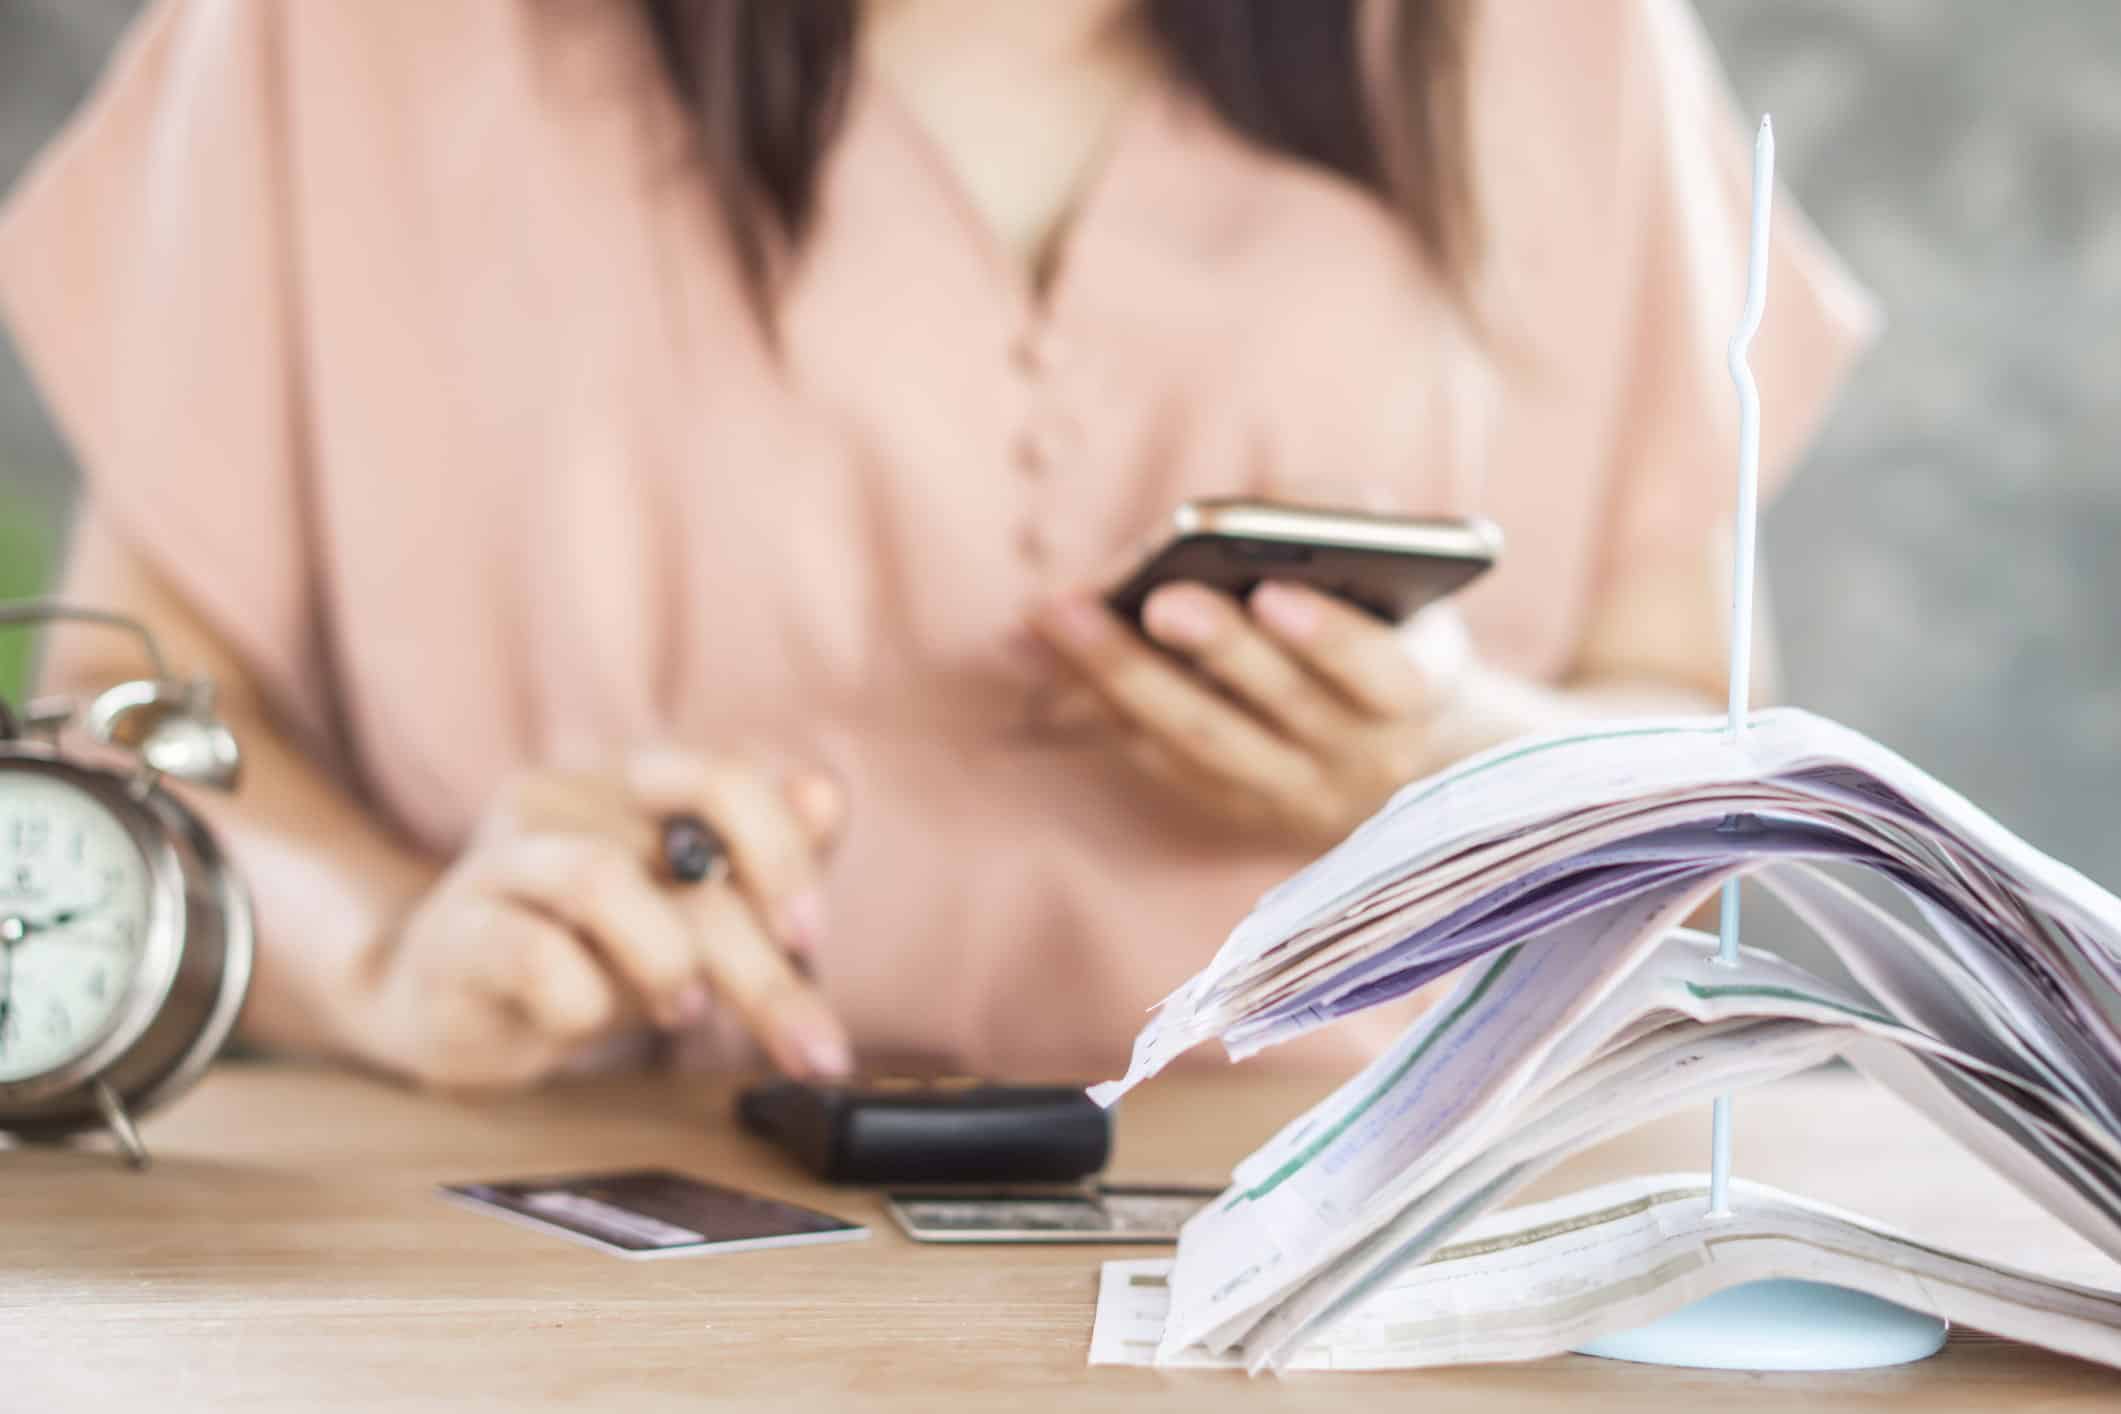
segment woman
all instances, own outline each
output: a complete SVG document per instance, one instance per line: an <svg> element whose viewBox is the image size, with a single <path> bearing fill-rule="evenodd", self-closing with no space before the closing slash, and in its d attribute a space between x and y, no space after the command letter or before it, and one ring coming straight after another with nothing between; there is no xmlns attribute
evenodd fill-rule
<svg viewBox="0 0 2121 1414"><path fill-rule="evenodd" d="M141 614L220 684L251 761L246 793L217 814L257 893L264 942L245 1026L263 1044L334 1054L441 1085L516 1085L642 1034L727 1059L745 1034L799 1075L915 1052L989 1070L1108 1070L1148 1004L1200 963L1253 897L1370 813L1399 782L1516 733L1599 713L1711 706L1722 675L1717 549L1734 430L1721 356L1742 283L1745 148L1695 22L1676 0L1549 6L1253 0L941 0L275 5L263 0L162 0L0 221L0 286L12 326L87 470L69 594ZM1273 585L1244 605L1177 585L1149 605L1149 645L1102 611L1095 590L1181 498L1232 493L1497 518L1508 555L1452 622L1404 640L1332 600ZM1793 212L1780 215L1762 340L1769 475L1788 467L1867 322L1864 301ZM732 877L683 889L656 874L654 821L689 809L728 839ZM48 671L73 688L125 671L90 640L60 643ZM1356 1023L1319 1043L1359 1051L1376 1038Z"/></svg>

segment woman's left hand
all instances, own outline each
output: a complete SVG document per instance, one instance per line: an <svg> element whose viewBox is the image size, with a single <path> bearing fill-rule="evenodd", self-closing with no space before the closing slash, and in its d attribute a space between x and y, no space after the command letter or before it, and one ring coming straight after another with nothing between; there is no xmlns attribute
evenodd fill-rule
<svg viewBox="0 0 2121 1414"><path fill-rule="evenodd" d="M1380 807L1398 787L1513 732L1491 720L1457 619L1434 610L1408 630L1396 629L1337 599L1288 583L1263 584L1244 605L1199 584L1166 585L1149 598L1143 616L1149 643L1087 593L1049 603L1037 619L1040 632L1095 692L1057 708L1060 717L1098 715L1112 719L1119 748L1130 762L1220 820L1312 849L1336 842Z"/></svg>

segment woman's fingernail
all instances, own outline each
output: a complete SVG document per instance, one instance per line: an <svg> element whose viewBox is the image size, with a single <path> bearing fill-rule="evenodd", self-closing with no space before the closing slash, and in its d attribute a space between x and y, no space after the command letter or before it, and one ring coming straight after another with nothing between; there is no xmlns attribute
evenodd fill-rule
<svg viewBox="0 0 2121 1414"><path fill-rule="evenodd" d="M824 772L807 771L798 776L793 787L796 807L813 831L828 834L835 833L844 818L845 808L844 791L837 780Z"/></svg>
<svg viewBox="0 0 2121 1414"><path fill-rule="evenodd" d="M835 1030L820 1028L806 1031L798 1037L801 1052L813 1074L830 1078L844 1077L852 1072L853 1060L851 1048L845 1036Z"/></svg>
<svg viewBox="0 0 2121 1414"><path fill-rule="evenodd" d="M1182 587L1172 587L1158 591L1149 598L1145 607L1145 622L1151 633L1160 640L1178 646L1199 646L1212 637L1218 626L1218 619L1213 606L1204 595Z"/></svg>
<svg viewBox="0 0 2121 1414"><path fill-rule="evenodd" d="M1058 600L1047 611L1046 620L1068 641L1080 647L1090 646L1101 640L1107 631L1108 622L1102 610L1087 599L1070 597Z"/></svg>
<svg viewBox="0 0 2121 1414"><path fill-rule="evenodd" d="M1267 582L1254 591L1249 601L1255 616L1279 633L1289 638L1301 640L1310 637L1318 626L1319 607L1315 597L1303 590L1275 582Z"/></svg>
<svg viewBox="0 0 2121 1414"><path fill-rule="evenodd" d="M822 889L810 889L782 906L779 917L779 929L784 943L795 950L808 953L815 950L827 930L827 906Z"/></svg>
<svg viewBox="0 0 2121 1414"><path fill-rule="evenodd" d="M671 1007L671 1018L674 1025L681 1028L691 1026L704 1019L713 1002L710 990L704 983L692 983L679 993Z"/></svg>

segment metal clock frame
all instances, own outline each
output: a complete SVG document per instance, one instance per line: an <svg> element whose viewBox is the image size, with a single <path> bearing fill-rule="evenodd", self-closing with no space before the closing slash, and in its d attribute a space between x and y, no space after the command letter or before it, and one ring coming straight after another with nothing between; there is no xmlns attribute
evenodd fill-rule
<svg viewBox="0 0 2121 1414"><path fill-rule="evenodd" d="M0 741L0 775L24 770L52 777L85 793L119 822L146 866L149 904L138 964L127 981L127 993L94 1040L50 1073L0 1084L0 1130L28 1141L61 1138L101 1125L110 1129L133 1164L144 1167L147 1157L131 1116L173 1098L199 1079L234 1027L245 994L256 946L247 896L205 826L148 772L130 778L72 761L40 741Z"/></svg>

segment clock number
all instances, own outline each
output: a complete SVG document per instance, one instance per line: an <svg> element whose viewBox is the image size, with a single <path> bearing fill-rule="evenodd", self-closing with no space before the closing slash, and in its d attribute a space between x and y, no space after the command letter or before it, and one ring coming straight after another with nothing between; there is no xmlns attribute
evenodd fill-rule
<svg viewBox="0 0 2121 1414"><path fill-rule="evenodd" d="M19 856L41 853L50 838L50 823L46 817L33 817L18 817L11 822L10 837L12 851Z"/></svg>

